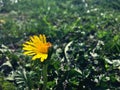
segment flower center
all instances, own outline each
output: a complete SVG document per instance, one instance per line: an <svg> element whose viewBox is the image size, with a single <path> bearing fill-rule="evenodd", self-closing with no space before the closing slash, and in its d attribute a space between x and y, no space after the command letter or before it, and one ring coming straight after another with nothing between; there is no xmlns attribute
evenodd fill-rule
<svg viewBox="0 0 120 90"><path fill-rule="evenodd" d="M52 46L51 43L44 43L40 45L39 44L37 48L36 48L38 53L40 53L47 54L50 47Z"/></svg>

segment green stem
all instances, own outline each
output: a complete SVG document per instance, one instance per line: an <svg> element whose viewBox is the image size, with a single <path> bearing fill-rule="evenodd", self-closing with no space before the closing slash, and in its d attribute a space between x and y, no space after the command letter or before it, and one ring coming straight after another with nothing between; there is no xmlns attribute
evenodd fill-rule
<svg viewBox="0 0 120 90"><path fill-rule="evenodd" d="M43 85L43 89L41 90L46 90L47 88L47 64L45 62L43 65L43 73L42 71L43 75L43 80L44 84Z"/></svg>

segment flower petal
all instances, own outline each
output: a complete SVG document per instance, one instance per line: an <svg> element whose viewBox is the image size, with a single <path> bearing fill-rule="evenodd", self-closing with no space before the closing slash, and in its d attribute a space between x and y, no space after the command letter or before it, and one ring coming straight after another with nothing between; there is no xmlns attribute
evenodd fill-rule
<svg viewBox="0 0 120 90"><path fill-rule="evenodd" d="M46 58L47 60L48 54L42 54L41 60L39 61L43 62Z"/></svg>
<svg viewBox="0 0 120 90"><path fill-rule="evenodd" d="M30 42L32 41L29 41L25 42L25 44L32 45L34 46L34 43Z"/></svg>
<svg viewBox="0 0 120 90"><path fill-rule="evenodd" d="M40 58L41 58L41 54L37 54L33 56L32 59L33 60Z"/></svg>
<svg viewBox="0 0 120 90"><path fill-rule="evenodd" d="M43 43L46 43L46 38L44 34L43 37Z"/></svg>
<svg viewBox="0 0 120 90"><path fill-rule="evenodd" d="M32 51L26 51L22 54L29 55L34 55L36 54Z"/></svg>

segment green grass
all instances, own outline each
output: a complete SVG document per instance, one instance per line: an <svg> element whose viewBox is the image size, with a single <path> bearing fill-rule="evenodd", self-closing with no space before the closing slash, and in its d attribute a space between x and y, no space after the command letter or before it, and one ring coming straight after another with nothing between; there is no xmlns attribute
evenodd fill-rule
<svg viewBox="0 0 120 90"><path fill-rule="evenodd" d="M31 88L35 89L39 88L40 90L43 86L43 82L41 77L41 70L42 66L40 66L38 61L32 62L30 57L23 55L22 45L25 41L29 39L29 36L34 35L44 34L47 36L47 40L53 44L53 52L50 62L49 60L48 81L47 85L48 90L50 89L60 90L58 89L65 90L103 90L108 89L119 90L120 88L119 83L120 85L119 69L120 71L120 35L119 30L120 26L119 24L120 20L119 0L109 2L109 0L85 0L86 2L81 1L83 0L22 0L18 2L20 3L10 4L10 2L5 2L5 5L2 7L0 7L0 20L5 20L5 24L0 22L0 71L3 75L2 78L4 79L8 78L6 82L10 85L14 82L14 86L19 88L17 90L22 90L26 88L31 84L32 84ZM9 78L12 78L12 80L9 84ZM4 88L3 84L1 88Z"/></svg>

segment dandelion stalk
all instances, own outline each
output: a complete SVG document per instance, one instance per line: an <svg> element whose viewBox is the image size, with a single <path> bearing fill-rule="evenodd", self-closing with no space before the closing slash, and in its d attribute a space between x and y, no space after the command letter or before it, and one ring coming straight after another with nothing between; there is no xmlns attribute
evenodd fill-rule
<svg viewBox="0 0 120 90"><path fill-rule="evenodd" d="M44 81L43 85L43 89L41 90L46 90L47 88L47 64L45 62L43 65L43 73L42 71L43 79L43 83Z"/></svg>

